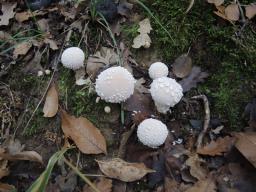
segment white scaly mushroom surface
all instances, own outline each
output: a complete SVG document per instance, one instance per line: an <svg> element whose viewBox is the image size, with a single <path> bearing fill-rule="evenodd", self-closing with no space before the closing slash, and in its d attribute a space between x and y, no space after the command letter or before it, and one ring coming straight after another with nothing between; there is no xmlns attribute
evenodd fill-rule
<svg viewBox="0 0 256 192"><path fill-rule="evenodd" d="M161 113L166 113L169 109L169 108L174 106L180 101L183 96L183 90L180 84L176 82L176 80L171 78L165 77L154 79L151 85L150 92L152 97L154 101L158 111Z"/></svg>
<svg viewBox="0 0 256 192"><path fill-rule="evenodd" d="M84 65L85 56L84 51L77 47L71 47L64 50L61 57L61 61L64 67L74 70L76 70L83 67Z"/></svg>
<svg viewBox="0 0 256 192"><path fill-rule="evenodd" d="M119 67L112 67L107 69L100 73L96 80L96 91L98 95L99 96L104 100L111 103L119 103L124 101L130 97L133 94L134 90L135 82L136 82L131 73L126 69L118 66Z"/></svg>
<svg viewBox="0 0 256 192"><path fill-rule="evenodd" d="M140 142L147 146L152 148L156 148L163 144L165 141L168 135L168 130L166 125L160 121L155 119L150 118L141 122L138 127L137 131L137 135Z"/></svg>
<svg viewBox="0 0 256 192"><path fill-rule="evenodd" d="M162 77L166 77L168 74L169 73L168 68L164 63L160 62L156 62L152 64L151 65L148 71L149 71L149 74L150 78L154 80L155 79Z"/></svg>

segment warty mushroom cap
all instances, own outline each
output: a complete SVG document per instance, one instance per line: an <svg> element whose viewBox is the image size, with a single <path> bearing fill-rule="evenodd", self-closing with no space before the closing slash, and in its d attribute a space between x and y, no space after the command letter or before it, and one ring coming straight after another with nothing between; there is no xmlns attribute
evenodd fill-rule
<svg viewBox="0 0 256 192"><path fill-rule="evenodd" d="M64 50L61 57L61 61L64 67L71 69L76 70L83 67L84 65L85 54L84 53L80 48L76 47L71 47Z"/></svg>
<svg viewBox="0 0 256 192"><path fill-rule="evenodd" d="M166 77L162 77L154 80L153 81L151 85L150 92L152 97L154 101L158 111L161 113L166 113L169 109L169 108L174 106L180 101L183 96L183 90L180 84L177 83L175 79L170 78Z"/></svg>
<svg viewBox="0 0 256 192"><path fill-rule="evenodd" d="M150 65L148 72L149 70L149 75L152 80L153 78L153 80L161 77L165 77L167 76L169 71L168 72L168 68L164 63L160 62L156 62L152 64L151 63L151 67Z"/></svg>
<svg viewBox="0 0 256 192"><path fill-rule="evenodd" d="M137 131L137 135L140 142L147 146L152 148L156 148L163 144L165 141L168 135L168 130L166 125L160 121L155 119L150 118L141 122L138 127Z"/></svg>
<svg viewBox="0 0 256 192"><path fill-rule="evenodd" d="M133 93L134 92L135 80L131 73L126 69L122 67L118 66L119 67L112 67L107 69L100 73L96 80L96 91L98 95L99 96L104 100L111 103L119 103L124 101L130 97Z"/></svg>

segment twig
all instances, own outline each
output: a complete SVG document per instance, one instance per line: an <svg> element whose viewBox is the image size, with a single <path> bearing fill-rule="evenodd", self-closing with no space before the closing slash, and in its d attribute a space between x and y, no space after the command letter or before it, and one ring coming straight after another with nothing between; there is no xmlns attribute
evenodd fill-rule
<svg viewBox="0 0 256 192"><path fill-rule="evenodd" d="M124 158L124 157L126 150L126 145L128 141L128 140L134 131L136 126L134 123L133 125L132 125L130 130L124 133L123 133L119 148L118 153L118 157L120 158Z"/></svg>
<svg viewBox="0 0 256 192"><path fill-rule="evenodd" d="M197 148L203 147L202 146L203 139L205 135L207 132L209 126L210 118L210 112L209 103L207 97L204 95L200 95L192 97L192 99L198 99L203 100L205 112L204 124L203 129L199 135L197 141Z"/></svg>

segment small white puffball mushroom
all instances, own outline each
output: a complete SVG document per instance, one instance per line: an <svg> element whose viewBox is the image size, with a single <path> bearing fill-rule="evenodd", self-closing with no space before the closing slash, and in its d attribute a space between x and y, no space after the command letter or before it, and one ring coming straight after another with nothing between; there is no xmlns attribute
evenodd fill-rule
<svg viewBox="0 0 256 192"><path fill-rule="evenodd" d="M61 57L61 61L64 67L71 69L76 70L83 67L84 65L85 54L84 53L80 48L76 47L71 47L66 49L65 49Z"/></svg>
<svg viewBox="0 0 256 192"><path fill-rule="evenodd" d="M38 71L37 76L39 77L43 76L44 72L43 74L43 71L39 70L41 71Z"/></svg>
<svg viewBox="0 0 256 192"><path fill-rule="evenodd" d="M177 83L175 79L170 78L166 77L162 77L154 80L153 81L151 85L150 92L152 97L154 101L158 111L161 113L166 113L169 109L169 108L174 106L180 101L183 96L183 90L180 84Z"/></svg>
<svg viewBox="0 0 256 192"><path fill-rule="evenodd" d="M163 144L165 141L168 135L168 130L166 125L160 121L155 119L150 118L145 120L140 123L137 130L137 134L139 141L143 143L145 145L152 148L156 148Z"/></svg>
<svg viewBox="0 0 256 192"><path fill-rule="evenodd" d="M119 67L112 67L107 69L100 73L96 80L96 86L95 86L97 94L104 100L111 103L119 103L124 101L130 97L133 93L134 92L135 80L130 72L126 69L118 66Z"/></svg>
<svg viewBox="0 0 256 192"><path fill-rule="evenodd" d="M160 62L156 62L152 64L151 65L148 71L149 71L149 74L150 78L154 80L154 79L162 77L166 77L168 74L169 73L168 68L164 63Z"/></svg>
<svg viewBox="0 0 256 192"><path fill-rule="evenodd" d="M109 106L105 106L104 109L105 113L110 113L111 112L111 108Z"/></svg>
<svg viewBox="0 0 256 192"><path fill-rule="evenodd" d="M45 72L46 75L48 75L52 72L48 69L46 69Z"/></svg>

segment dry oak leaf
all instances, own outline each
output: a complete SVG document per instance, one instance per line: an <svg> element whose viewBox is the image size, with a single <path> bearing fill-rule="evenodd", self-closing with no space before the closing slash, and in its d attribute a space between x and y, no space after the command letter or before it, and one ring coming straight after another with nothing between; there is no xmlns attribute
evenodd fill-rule
<svg viewBox="0 0 256 192"><path fill-rule="evenodd" d="M2 2L2 6L1 10L2 14L0 16L0 26L5 25L5 26L9 24L9 20L13 18L15 14L15 12L13 10L16 8L17 4L18 3L12 3L4 2L3 4Z"/></svg>
<svg viewBox="0 0 256 192"><path fill-rule="evenodd" d="M100 179L94 182L94 184L99 191L102 192L111 192L112 190L112 180L107 178L101 177ZM87 185L86 184L83 188L83 192L94 192L94 190Z"/></svg>
<svg viewBox="0 0 256 192"><path fill-rule="evenodd" d="M58 110L59 101L58 100L58 93L56 85L53 83L50 87L47 93L45 101L44 108L43 106L44 117L51 117L55 116Z"/></svg>
<svg viewBox="0 0 256 192"><path fill-rule="evenodd" d="M12 185L7 184L5 183L1 183L0 181L0 191L3 192L12 192L16 191L14 186Z"/></svg>
<svg viewBox="0 0 256 192"><path fill-rule="evenodd" d="M241 152L246 159L253 164L255 168L256 166L256 132L252 132L244 133L240 132L238 133L234 133L234 135L237 139L236 144L235 142L235 147Z"/></svg>
<svg viewBox="0 0 256 192"><path fill-rule="evenodd" d="M209 3L215 4L215 6L219 6L223 4L224 2L224 0L207 0L208 4Z"/></svg>
<svg viewBox="0 0 256 192"><path fill-rule="evenodd" d="M32 46L32 42L28 41L23 41L25 42L19 43L19 44L15 46L13 53L13 56L15 59L18 58L19 55L26 55L29 50Z"/></svg>
<svg viewBox="0 0 256 192"><path fill-rule="evenodd" d="M208 178L203 180L200 180L191 187L184 192L216 192L217 190L217 189L214 179L211 177Z"/></svg>
<svg viewBox="0 0 256 192"><path fill-rule="evenodd" d="M201 148L197 149L197 153L203 155L215 156L218 155L223 155L223 153L230 151L230 150L234 144L236 139L228 136L227 136L223 138L219 138L215 141L211 141L208 145L204 146Z"/></svg>
<svg viewBox="0 0 256 192"><path fill-rule="evenodd" d="M203 165L201 164L205 162L201 159L199 157L197 154L194 154L190 156L189 157L186 161L185 164L190 167L190 173L191 175L199 180L205 179L208 173L208 171L205 167L201 166Z"/></svg>
<svg viewBox="0 0 256 192"><path fill-rule="evenodd" d="M228 5L225 9L225 14L228 20L234 21L238 21L240 16L240 13L239 8L237 4L232 4Z"/></svg>
<svg viewBox="0 0 256 192"><path fill-rule="evenodd" d="M99 129L94 126L89 120L83 117L81 117L77 118L73 116L68 114L66 111L62 110L61 109L62 129L66 137L72 139L82 153L87 154L94 154L107 153L106 145L106 141L104 137L101 133Z"/></svg>
<svg viewBox="0 0 256 192"><path fill-rule="evenodd" d="M186 54L182 54L182 55L178 57L175 61L172 66L173 72L175 75L175 76L179 78L183 78L189 75L192 69L192 59Z"/></svg>
<svg viewBox="0 0 256 192"><path fill-rule="evenodd" d="M254 17L256 14L256 3L254 4L247 5L245 8L246 16L246 17L250 19Z"/></svg>
<svg viewBox="0 0 256 192"><path fill-rule="evenodd" d="M26 160L38 162L42 164L43 164L42 156L36 152L34 151L23 151L24 147L24 145L21 145L20 141L17 139L8 138L5 142L0 148L0 158L7 160L13 161L18 160Z"/></svg>
<svg viewBox="0 0 256 192"><path fill-rule="evenodd" d="M111 178L117 179L126 182L132 182L140 179L146 175L148 173L156 172L153 170L148 168L142 163L130 163L123 160L119 158L113 158L115 159L107 160L101 160L103 161L96 160L99 165L101 171L107 176Z"/></svg>

